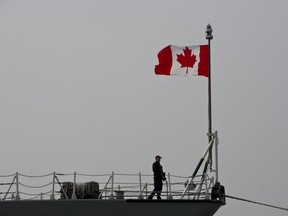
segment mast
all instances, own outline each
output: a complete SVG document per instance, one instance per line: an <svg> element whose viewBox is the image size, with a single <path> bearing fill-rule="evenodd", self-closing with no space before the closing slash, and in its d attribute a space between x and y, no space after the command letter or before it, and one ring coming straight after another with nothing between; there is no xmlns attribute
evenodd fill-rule
<svg viewBox="0 0 288 216"><path fill-rule="evenodd" d="M213 38L211 25L209 24L208 23L206 30L206 38L208 41L209 58L208 61L208 139L209 143L211 142L212 138L212 110L211 93L211 46L210 42ZM208 160L209 161L211 162L212 165L212 148L210 148Z"/></svg>
<svg viewBox="0 0 288 216"><path fill-rule="evenodd" d="M208 24L206 28L206 38L208 41L208 96L208 137L209 143L207 148L203 156L200 160L194 172L187 183L187 185L185 188L184 192L182 194L181 199L183 199L186 192L187 192L189 185L194 182L193 181L194 177L196 177L198 171L204 161L207 154L208 154L207 160L205 162L204 168L203 170L201 183L202 181L203 183L206 177L208 165L210 164L210 168L212 172L212 151L214 143L215 145L215 161L216 159L215 168L215 172L216 182L212 189L212 199L214 199L218 197L220 199L220 194L225 194L223 185L222 187L218 180L218 146L219 142L217 132L216 130L215 133L212 133L212 112L211 79L211 43L210 43L213 38L212 31L213 31L210 24ZM224 201L225 203L225 198Z"/></svg>

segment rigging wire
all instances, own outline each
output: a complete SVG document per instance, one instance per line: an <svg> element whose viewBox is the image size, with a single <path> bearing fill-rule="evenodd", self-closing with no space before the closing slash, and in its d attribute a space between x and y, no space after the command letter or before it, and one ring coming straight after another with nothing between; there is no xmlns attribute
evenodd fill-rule
<svg viewBox="0 0 288 216"><path fill-rule="evenodd" d="M277 206L264 203L254 201L242 198L232 196L228 195L225 194L225 197L238 200L242 201L256 204L264 206L273 208L282 210L287 211L288 211L288 208L281 207Z"/></svg>

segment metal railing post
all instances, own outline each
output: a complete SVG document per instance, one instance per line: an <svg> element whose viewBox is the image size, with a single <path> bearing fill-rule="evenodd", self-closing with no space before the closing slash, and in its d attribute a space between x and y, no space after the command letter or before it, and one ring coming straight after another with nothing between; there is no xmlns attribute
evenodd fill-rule
<svg viewBox="0 0 288 216"><path fill-rule="evenodd" d="M17 171L16 173L16 198L15 198L17 201L20 200L19 187L19 175Z"/></svg>
<svg viewBox="0 0 288 216"><path fill-rule="evenodd" d="M173 199L171 191L171 185L170 174L168 171L168 182L169 190L169 194L168 199Z"/></svg>
<svg viewBox="0 0 288 216"><path fill-rule="evenodd" d="M167 181L165 181L166 185L166 199L169 199L169 188L168 190L169 186Z"/></svg>
<svg viewBox="0 0 288 216"><path fill-rule="evenodd" d="M148 196L148 183L145 184L146 190L146 199Z"/></svg>
<svg viewBox="0 0 288 216"><path fill-rule="evenodd" d="M74 172L74 177L73 188L72 199L77 199L76 194L76 172Z"/></svg>
<svg viewBox="0 0 288 216"><path fill-rule="evenodd" d="M52 193L50 197L50 200L55 200L55 172L53 172L52 188Z"/></svg>
<svg viewBox="0 0 288 216"><path fill-rule="evenodd" d="M140 193L138 197L138 199L143 199L142 190L142 185L141 176L141 172L139 172L139 179L140 189Z"/></svg>
<svg viewBox="0 0 288 216"><path fill-rule="evenodd" d="M205 188L206 194L205 195L205 199L208 199L209 196L208 191L209 193L208 189L207 180L208 178L206 173L204 177L205 179L204 178L205 184Z"/></svg>
<svg viewBox="0 0 288 216"><path fill-rule="evenodd" d="M114 185L114 171L112 172L111 181L111 193L109 197L109 199L114 199L113 191L114 193L113 189Z"/></svg>
<svg viewBox="0 0 288 216"><path fill-rule="evenodd" d="M218 148L219 142L218 133L216 130L214 136L215 134L215 169L216 175L215 173L216 181L217 183L218 181Z"/></svg>

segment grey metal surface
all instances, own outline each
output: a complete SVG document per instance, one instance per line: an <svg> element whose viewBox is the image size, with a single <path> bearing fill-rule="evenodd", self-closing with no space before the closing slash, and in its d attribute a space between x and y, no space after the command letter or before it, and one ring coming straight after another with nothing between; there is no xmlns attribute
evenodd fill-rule
<svg viewBox="0 0 288 216"><path fill-rule="evenodd" d="M211 216L224 204L219 201L205 200L36 200L32 201L10 201L0 202L0 216L18 216L22 215L29 216L84 216L88 215L97 216L113 216L117 215L130 216L160 216L177 216L179 213L182 216Z"/></svg>

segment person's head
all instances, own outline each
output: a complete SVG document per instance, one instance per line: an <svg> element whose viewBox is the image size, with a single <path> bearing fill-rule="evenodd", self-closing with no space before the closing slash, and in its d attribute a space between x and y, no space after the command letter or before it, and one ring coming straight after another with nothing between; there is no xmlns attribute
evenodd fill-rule
<svg viewBox="0 0 288 216"><path fill-rule="evenodd" d="M156 157L155 155L155 159L157 162L161 162L160 161L162 157L158 155Z"/></svg>

